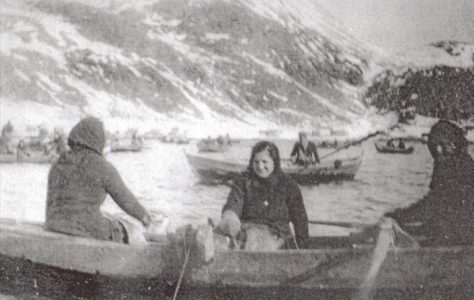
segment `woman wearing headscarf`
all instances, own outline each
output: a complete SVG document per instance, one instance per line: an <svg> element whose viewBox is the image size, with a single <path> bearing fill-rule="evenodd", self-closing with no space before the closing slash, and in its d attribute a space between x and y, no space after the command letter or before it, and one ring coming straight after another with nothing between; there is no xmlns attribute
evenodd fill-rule
<svg viewBox="0 0 474 300"><path fill-rule="evenodd" d="M429 238L431 244L442 245L474 244L474 162L468 151L468 143L461 128L447 120L440 120L431 129L428 141L428 148L434 160L434 164L429 193L423 199L407 208L398 209L385 215L394 219L403 227L408 231L412 229L406 225L412 223L421 222L421 227L418 231Z"/></svg>
<svg viewBox="0 0 474 300"><path fill-rule="evenodd" d="M222 220L218 227L227 235L234 239L246 240L245 250L262 250L263 245L266 251L270 248L306 248L308 237L308 219L301 192L295 181L281 170L279 151L276 145L270 142L262 141L253 146L247 171L234 184L223 208ZM290 222L294 225L295 237L290 230ZM263 244L256 241L263 238Z"/></svg>
<svg viewBox="0 0 474 300"><path fill-rule="evenodd" d="M107 193L127 213L140 221L147 227L151 221L150 215L127 188L115 167L102 156L105 143L105 135L103 125L99 119L92 117L83 119L71 129L68 139L69 151L63 153L50 170L48 178L48 183L46 213L46 229L57 232L78 236L120 242L127 242L127 234L125 228L119 221L104 217L100 211L100 207L106 199Z"/></svg>

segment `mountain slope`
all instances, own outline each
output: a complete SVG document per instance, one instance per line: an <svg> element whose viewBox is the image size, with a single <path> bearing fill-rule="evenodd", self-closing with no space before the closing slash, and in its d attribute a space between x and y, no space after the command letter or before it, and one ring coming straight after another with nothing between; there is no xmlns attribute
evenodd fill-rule
<svg viewBox="0 0 474 300"><path fill-rule="evenodd" d="M130 6L127 1L105 1L98 4L93 1L2 1L0 42L2 123L15 118L21 122L71 123L86 114L93 114L106 119L106 124L114 127L138 125L153 127L181 124L204 125L227 124L227 127L258 127L313 125L331 122L348 123L366 113L367 107L358 100L358 86L364 82L364 74L376 61L376 54L368 47L345 33L343 28L309 1L262 1L252 0L230 1L189 1L183 0L139 1Z"/></svg>

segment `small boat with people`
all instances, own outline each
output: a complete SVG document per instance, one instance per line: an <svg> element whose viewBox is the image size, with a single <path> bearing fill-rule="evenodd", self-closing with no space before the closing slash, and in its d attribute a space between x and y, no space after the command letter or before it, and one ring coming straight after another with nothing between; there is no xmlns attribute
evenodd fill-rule
<svg viewBox="0 0 474 300"><path fill-rule="evenodd" d="M397 139L393 138L386 141L381 142L381 141L374 143L375 149L376 147L377 152L381 153L396 154L412 154L414 151L414 146L406 147L405 140L404 138L399 138ZM398 146L395 145L394 141L398 141Z"/></svg>
<svg viewBox="0 0 474 300"><path fill-rule="evenodd" d="M164 143L181 144L189 144L190 140L191 139L187 137L187 135L186 131L180 131L179 128L175 127L171 129L169 133L165 135L160 137L159 140Z"/></svg>
<svg viewBox="0 0 474 300"><path fill-rule="evenodd" d="M129 142L117 141L112 142L110 146L110 151L113 152L138 152L142 151L144 147L143 142L141 139L136 139L138 140L133 140Z"/></svg>
<svg viewBox="0 0 474 300"><path fill-rule="evenodd" d="M413 146L407 147L409 148L402 149L395 147L387 147L386 145L382 145L377 143L374 143L375 147L379 153L399 154L411 154L414 152L414 148Z"/></svg>
<svg viewBox="0 0 474 300"><path fill-rule="evenodd" d="M295 293L300 299L323 295L351 298L370 288L375 297L381 299L404 295L426 297L443 295L447 297L454 295L462 298L472 296L474 277L474 246L465 246L401 248L394 246L388 247L373 285L365 286L367 274L371 272L376 244L355 244L351 236L329 236L311 237L308 249L297 249L270 251L216 250L210 260L204 261L199 254L199 247L191 243L184 249L177 250L177 244L173 243L173 232L165 236L158 236L146 244L133 245L73 236L45 231L42 224L0 219L0 290L5 292L21 290L23 294L33 294L99 298L104 297L119 297L120 293L151 296L161 295L164 290L176 290L181 282L183 293L195 292L201 295L229 295L234 292L242 298L250 298L253 292L258 298L269 297L294 298Z"/></svg>
<svg viewBox="0 0 474 300"><path fill-rule="evenodd" d="M352 180L361 165L362 160L361 155L355 155L347 158L335 159L325 159L316 164L308 164L305 166L301 166L294 163L289 159L281 159L281 168L283 172L291 176L300 184L311 184L328 182L340 180ZM185 154L187 160L192 169L201 179L204 183L225 183L246 171L248 162L246 161L231 161L220 155L214 155L211 153L201 153L197 152L192 149L186 149Z"/></svg>
<svg viewBox="0 0 474 300"><path fill-rule="evenodd" d="M232 143L229 136L228 135L224 136L226 137L220 136L215 139L211 139L209 136L209 138L200 140L196 145L200 153L201 152L223 152L227 151L230 147Z"/></svg>

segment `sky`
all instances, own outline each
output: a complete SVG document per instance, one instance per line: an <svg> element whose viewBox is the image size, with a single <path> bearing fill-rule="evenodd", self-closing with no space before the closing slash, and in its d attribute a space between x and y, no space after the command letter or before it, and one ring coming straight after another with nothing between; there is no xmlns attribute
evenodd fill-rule
<svg viewBox="0 0 474 300"><path fill-rule="evenodd" d="M314 0L335 17L340 22L350 29L353 34L390 52L394 53L409 49L416 48L440 40L459 40L474 43L474 0Z"/></svg>

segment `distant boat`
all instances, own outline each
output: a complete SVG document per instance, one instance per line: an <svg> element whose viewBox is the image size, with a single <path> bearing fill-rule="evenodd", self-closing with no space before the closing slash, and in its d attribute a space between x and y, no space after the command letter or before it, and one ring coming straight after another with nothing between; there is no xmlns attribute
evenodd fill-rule
<svg viewBox="0 0 474 300"><path fill-rule="evenodd" d="M7 163L25 163L46 164L51 163L55 161L58 157L58 155L56 154L40 154L33 152L29 154L31 155L18 156L15 154L0 154L0 163L4 164Z"/></svg>
<svg viewBox="0 0 474 300"><path fill-rule="evenodd" d="M375 147L379 153L396 154L412 154L414 151L414 147L410 146L410 147L404 149L396 147L389 147L385 145L381 145L377 143L374 143Z"/></svg>
<svg viewBox="0 0 474 300"><path fill-rule="evenodd" d="M224 138L220 139L219 138L217 139L204 139L200 141L196 144L197 149L201 152L223 152L227 151L230 147L231 145L231 141Z"/></svg>
<svg viewBox="0 0 474 300"><path fill-rule="evenodd" d="M127 142L123 141L115 141L111 143L110 150L112 152L138 152L140 151L144 148L143 141L140 139L133 140L132 138L131 142L129 139Z"/></svg>
<svg viewBox="0 0 474 300"><path fill-rule="evenodd" d="M281 159L281 167L284 172L293 177L299 184L313 184L341 180L352 180L359 168L362 160L361 155L343 159L324 160L320 163L306 166L300 166L293 163L288 159ZM213 156L205 153L197 153L190 150L185 151L186 158L192 169L204 182L211 183L225 183L229 180L234 179L247 169L247 162L241 161L229 161L222 157Z"/></svg>
<svg viewBox="0 0 474 300"><path fill-rule="evenodd" d="M178 135L169 134L169 135L164 136L159 139L161 142L165 143L184 144L189 144L190 140L190 139L184 136Z"/></svg>

